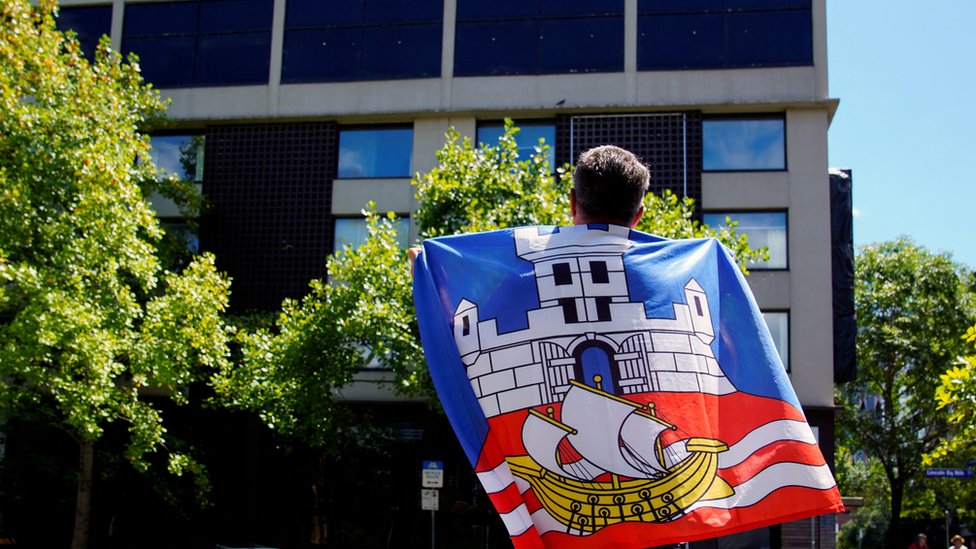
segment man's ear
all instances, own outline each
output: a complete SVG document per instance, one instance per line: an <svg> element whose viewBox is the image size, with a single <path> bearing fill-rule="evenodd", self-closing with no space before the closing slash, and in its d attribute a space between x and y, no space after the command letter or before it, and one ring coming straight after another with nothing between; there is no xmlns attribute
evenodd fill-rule
<svg viewBox="0 0 976 549"><path fill-rule="evenodd" d="M571 187L569 190L570 208L571 216L575 223L577 211L577 206L576 202L575 189Z"/></svg>
<svg viewBox="0 0 976 549"><path fill-rule="evenodd" d="M639 222L642 218L645 210L644 204L641 203L637 211L631 224L631 228L634 228Z"/></svg>

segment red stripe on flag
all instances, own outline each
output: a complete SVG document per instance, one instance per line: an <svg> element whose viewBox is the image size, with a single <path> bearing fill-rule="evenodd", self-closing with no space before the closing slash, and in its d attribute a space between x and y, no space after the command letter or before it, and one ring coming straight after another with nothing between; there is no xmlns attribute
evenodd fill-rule
<svg viewBox="0 0 976 549"><path fill-rule="evenodd" d="M748 480L763 470L774 464L786 462L817 466L826 464L817 446L795 441L777 441L758 450L742 462L732 467L718 470L718 475L728 482L733 487Z"/></svg>

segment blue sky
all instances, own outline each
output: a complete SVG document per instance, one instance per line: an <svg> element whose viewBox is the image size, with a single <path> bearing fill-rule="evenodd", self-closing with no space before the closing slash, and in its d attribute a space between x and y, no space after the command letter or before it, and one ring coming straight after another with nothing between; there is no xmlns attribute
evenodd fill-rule
<svg viewBox="0 0 976 549"><path fill-rule="evenodd" d="M855 245L861 245L907 235L930 250L950 252L956 260L976 269L976 142L973 138L976 120L976 0L937 0L933 2L911 2L907 0L827 0L829 75L830 96L842 101L828 133L830 166L853 169Z"/></svg>

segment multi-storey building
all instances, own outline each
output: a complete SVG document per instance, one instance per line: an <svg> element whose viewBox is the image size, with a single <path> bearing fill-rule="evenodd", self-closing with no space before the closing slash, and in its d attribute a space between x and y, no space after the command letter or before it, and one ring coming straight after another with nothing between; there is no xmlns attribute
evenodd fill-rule
<svg viewBox="0 0 976 549"><path fill-rule="evenodd" d="M448 127L482 142L496 137L506 116L522 128L520 142L528 148L544 136L556 164L568 163L590 146L611 143L633 150L651 167L653 190L668 189L695 198L705 222L719 224L733 218L754 245L769 246L769 260L752 265L749 281L825 455L832 456L834 432L830 186L827 173L827 130L838 103L828 95L825 0L355 0L336 2L321 0L62 0L61 25L76 29L87 48L104 32L117 50L139 53L143 75L171 99L172 126L152 139L161 165L195 176L211 205L200 228L200 247L216 253L219 266L232 276L235 308L276 308L283 297L303 295L309 279L324 277L325 255L344 244L362 239L361 209L368 200L407 219L415 207L410 175L431 169ZM735 541L700 543L693 546L833 547L833 518L823 517L761 530ZM385 371L366 371L345 397L414 418L401 430L419 439L424 429L443 429L442 420L391 396ZM429 453L460 459L458 451L430 448ZM415 235L409 223L401 224L404 244ZM163 203L158 204L161 217L176 215Z"/></svg>

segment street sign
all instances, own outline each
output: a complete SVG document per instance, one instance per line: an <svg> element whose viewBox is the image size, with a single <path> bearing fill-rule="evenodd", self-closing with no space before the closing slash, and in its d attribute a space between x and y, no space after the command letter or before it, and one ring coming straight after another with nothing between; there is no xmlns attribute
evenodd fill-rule
<svg viewBox="0 0 976 549"><path fill-rule="evenodd" d="M444 472L442 461L424 461L422 469L422 486L425 488L439 488L443 487Z"/></svg>
<svg viewBox="0 0 976 549"><path fill-rule="evenodd" d="M422 510L427 511L435 511L439 510L439 491L436 489L421 489L421 496Z"/></svg>
<svg viewBox="0 0 976 549"><path fill-rule="evenodd" d="M930 468L925 470L926 477L943 478L973 478L973 473L971 469L951 468Z"/></svg>

